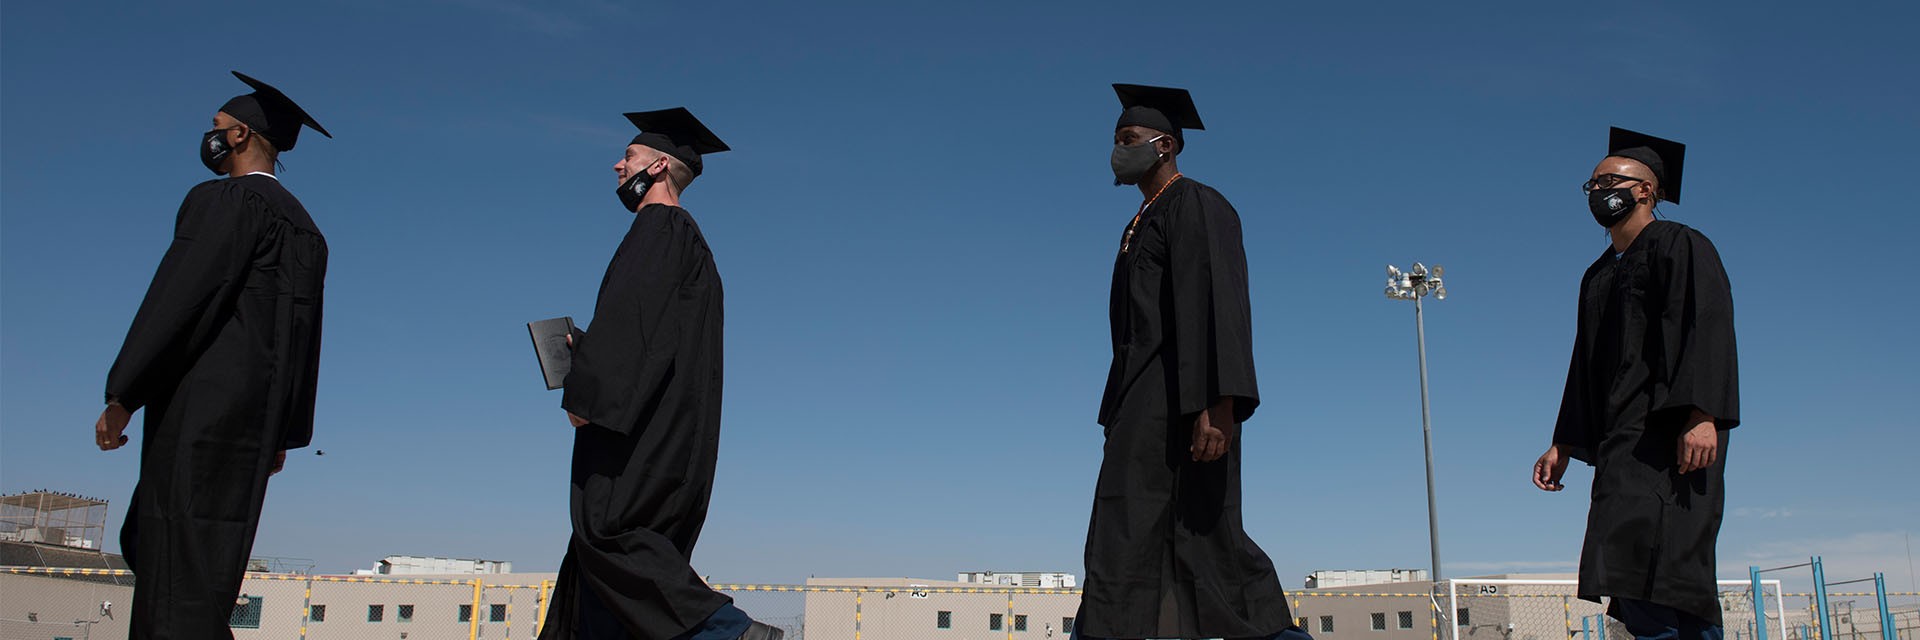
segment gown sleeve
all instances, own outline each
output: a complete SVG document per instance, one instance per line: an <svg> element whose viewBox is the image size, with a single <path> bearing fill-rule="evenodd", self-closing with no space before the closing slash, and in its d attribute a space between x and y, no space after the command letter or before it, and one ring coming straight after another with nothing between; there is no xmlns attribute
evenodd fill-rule
<svg viewBox="0 0 1920 640"><path fill-rule="evenodd" d="M178 212L174 239L163 257L108 376L106 396L132 411L166 395L213 340L220 324L231 314L252 259L253 238L265 207L256 193L221 181L203 183L190 192Z"/></svg>
<svg viewBox="0 0 1920 640"><path fill-rule="evenodd" d="M1214 190L1205 187L1191 189L1172 204L1168 226L1171 342L1177 362L1177 411L1183 416L1195 415L1211 406L1218 397L1233 396L1237 422L1246 422L1259 403L1252 352L1248 276L1239 216L1232 206Z"/></svg>
<svg viewBox="0 0 1920 640"><path fill-rule="evenodd" d="M1600 267L1596 264L1583 275L1576 303L1576 333L1565 382L1561 403L1551 443L1566 447L1573 458L1591 464L1596 430L1592 422L1593 411L1588 401L1591 385L1587 373L1589 366L1588 352L1595 328L1588 326L1588 315L1585 308L1589 285L1595 269Z"/></svg>
<svg viewBox="0 0 1920 640"><path fill-rule="evenodd" d="M641 221L630 231L610 268L589 330L576 332L574 362L564 384L563 409L589 422L624 435L630 434L673 377L683 311L679 294L690 272L689 265L699 256L699 246L691 225L677 216L657 215Z"/></svg>
<svg viewBox="0 0 1920 640"><path fill-rule="evenodd" d="M1655 264L1655 275L1667 284L1659 321L1664 370L1656 370L1655 395L1652 409L1654 413L1695 408L1715 418L1717 429L1731 429L1739 424L1737 360L1730 281L1715 247L1704 235L1689 227L1665 244Z"/></svg>
<svg viewBox="0 0 1920 640"><path fill-rule="evenodd" d="M1570 363L1559 412L1551 443L1565 447L1573 458L1591 463L1591 426L1586 416L1586 405L1584 401L1584 389L1586 385L1582 375L1582 359L1577 347Z"/></svg>

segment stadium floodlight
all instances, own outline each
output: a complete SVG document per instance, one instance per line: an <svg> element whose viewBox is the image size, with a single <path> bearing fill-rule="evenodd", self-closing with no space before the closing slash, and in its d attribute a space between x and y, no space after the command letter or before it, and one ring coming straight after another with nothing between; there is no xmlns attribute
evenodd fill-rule
<svg viewBox="0 0 1920 640"><path fill-rule="evenodd" d="M1446 299L1445 285L1442 279L1444 268L1437 264L1430 269L1422 263L1416 261L1409 271L1403 272L1393 264L1387 267L1389 283L1385 293L1389 299L1413 301L1415 312L1423 439L1425 444L1426 468L1432 571L1431 578L1436 587L1442 578L1438 535L1436 494L1432 447L1430 409L1425 352L1423 308L1421 298L1431 295L1440 300Z"/></svg>

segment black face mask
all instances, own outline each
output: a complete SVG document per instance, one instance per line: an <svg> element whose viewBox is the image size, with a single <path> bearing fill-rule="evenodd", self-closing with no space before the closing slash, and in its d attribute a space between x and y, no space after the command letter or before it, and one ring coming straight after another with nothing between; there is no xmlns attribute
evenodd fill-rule
<svg viewBox="0 0 1920 640"><path fill-rule="evenodd" d="M1637 207L1637 201L1630 188L1614 188L1612 189L1596 189L1588 193L1589 207L1597 223L1609 229L1625 219Z"/></svg>
<svg viewBox="0 0 1920 640"><path fill-rule="evenodd" d="M653 177L643 170L630 177L618 186L616 192L624 208L630 212L636 212L641 205L643 198L654 182Z"/></svg>
<svg viewBox="0 0 1920 640"><path fill-rule="evenodd" d="M205 133L199 148L200 159L206 167L217 175L224 175L220 168L220 164L231 154L233 148L227 141L226 132L230 129L215 129Z"/></svg>
<svg viewBox="0 0 1920 640"><path fill-rule="evenodd" d="M1116 144L1112 152L1110 163L1115 176L1115 185L1134 185L1144 179L1161 158L1161 154L1157 150L1155 143L1164 136L1158 136L1145 142L1133 145Z"/></svg>

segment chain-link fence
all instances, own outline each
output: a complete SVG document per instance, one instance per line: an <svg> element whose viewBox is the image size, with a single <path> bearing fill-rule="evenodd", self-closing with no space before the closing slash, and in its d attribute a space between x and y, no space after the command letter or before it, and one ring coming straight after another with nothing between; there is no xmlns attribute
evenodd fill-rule
<svg viewBox="0 0 1920 640"><path fill-rule="evenodd" d="M465 579L400 579L387 577L249 574L230 621L235 638L354 640L366 638L505 640L536 637L553 587L549 574L493 574ZM1037 640L1068 638L1074 628L1081 590L919 583L912 580L821 580L805 585L713 584L757 620L784 629L789 640ZM1445 581L1428 594L1426 582L1289 592L1296 621L1319 640L1626 640L1632 636L1605 615L1602 605L1578 599L1573 580L1465 580ZM0 568L0 640L126 638L132 584L129 572L78 569ZM1920 593L1890 593L1884 617L1875 593L1830 593L1831 633L1822 633L1812 595L1780 593L1777 580L1762 582L1761 614L1756 616L1748 581L1722 581L1720 601L1728 640L1756 640L1756 623L1764 623L1768 640L1878 640L1885 620L1900 640L1920 640Z"/></svg>
<svg viewBox="0 0 1920 640"><path fill-rule="evenodd" d="M1878 594L1874 592L1831 592L1827 594L1831 631L1823 633L1819 621L1816 595L1808 594L1795 594L1793 599L1800 603L1798 612L1802 625L1794 630L1787 640L1880 640L1884 638L1883 629L1891 629L1896 640L1920 640L1920 592L1888 592L1885 610L1881 609Z"/></svg>
<svg viewBox="0 0 1920 640"><path fill-rule="evenodd" d="M1601 604L1578 599L1576 580L1530 580L1465 579L1450 581L1449 599L1456 612L1456 640L1461 637L1480 639L1482 629L1498 634L1492 640L1549 640L1572 638L1583 640L1624 640L1633 636L1616 621L1606 616ZM1795 619L1793 611L1787 610L1778 580L1764 580L1760 588L1761 615L1755 615L1755 595L1750 581L1719 581L1719 600L1724 630L1729 640L1756 640L1757 624L1765 624L1769 640L1800 640L1786 635Z"/></svg>
<svg viewBox="0 0 1920 640"><path fill-rule="evenodd" d="M550 584L491 583L478 579L401 579L366 576L319 576L253 573L245 580L228 623L236 639L269 638L335 639L402 638L409 640L460 640L532 638L536 632ZM10 568L0 575L0 592L7 594L0 606L0 640L44 640L127 637L132 593L131 573L126 571L44 568Z"/></svg>

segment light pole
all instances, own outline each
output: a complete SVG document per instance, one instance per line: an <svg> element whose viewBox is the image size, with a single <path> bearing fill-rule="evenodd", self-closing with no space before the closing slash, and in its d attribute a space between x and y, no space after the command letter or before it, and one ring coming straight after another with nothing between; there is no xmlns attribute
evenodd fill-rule
<svg viewBox="0 0 1920 640"><path fill-rule="evenodd" d="M1447 295L1442 276L1443 268L1437 265L1430 270L1417 261L1409 272L1403 272L1391 264L1387 268L1388 279L1385 294L1391 300L1413 300L1415 310L1423 436L1425 452L1432 572L1432 580L1436 590L1442 578L1438 533L1428 387L1424 342L1422 298L1431 294L1438 300L1444 300Z"/></svg>

